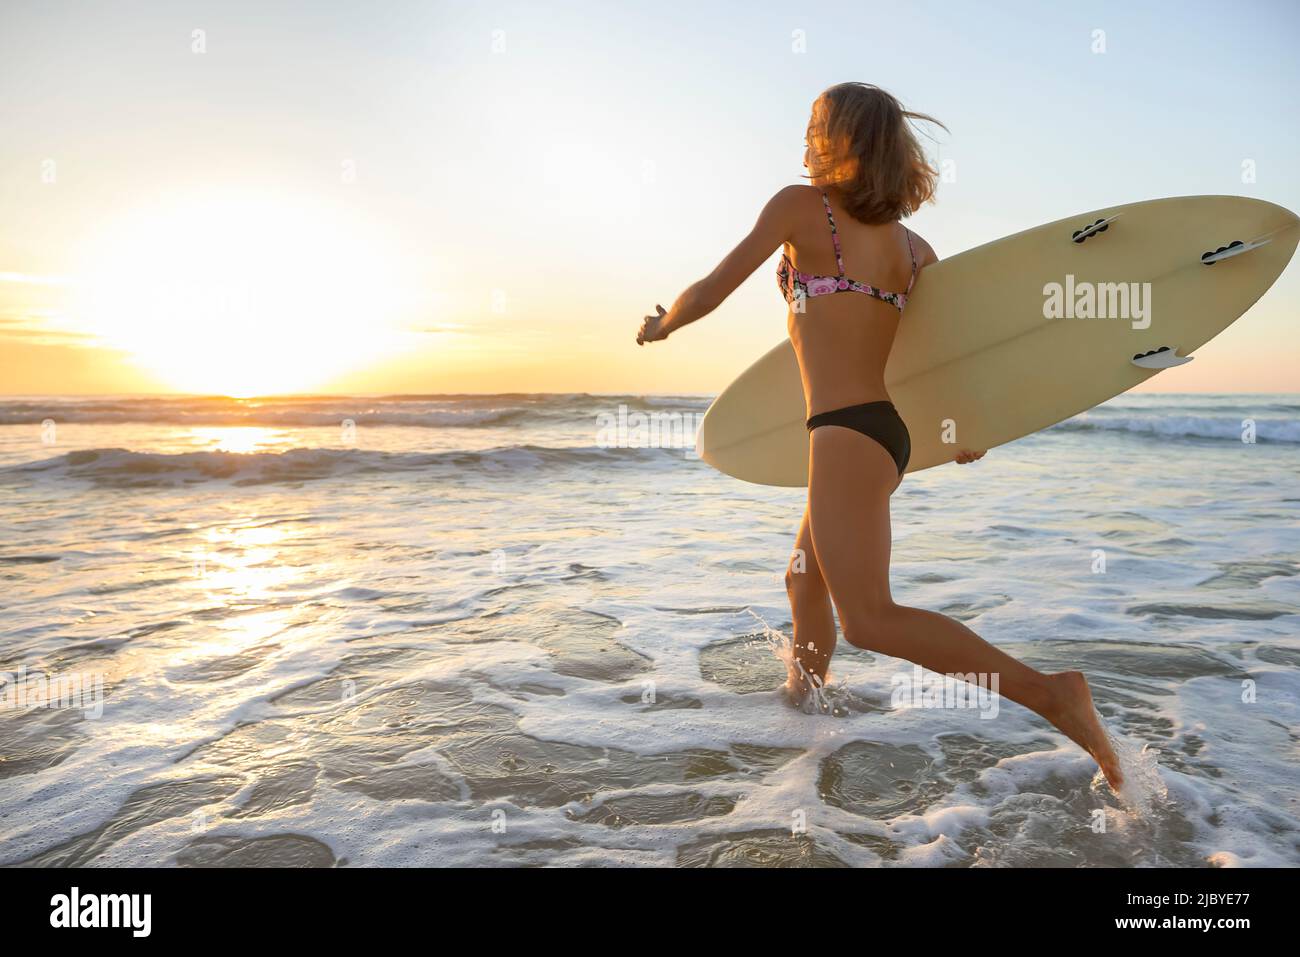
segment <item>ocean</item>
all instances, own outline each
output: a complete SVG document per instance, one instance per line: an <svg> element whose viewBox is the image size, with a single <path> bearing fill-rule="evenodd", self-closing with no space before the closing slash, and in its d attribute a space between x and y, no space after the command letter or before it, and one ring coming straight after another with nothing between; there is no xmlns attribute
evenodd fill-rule
<svg viewBox="0 0 1300 957"><path fill-rule="evenodd" d="M1131 793L1112 795L1085 754L1035 715L1007 701L990 710L894 693L915 676L911 664L839 645L822 713L802 714L779 695L790 616L781 580L803 505L803 490L751 486L723 476L693 456L690 436L708 396L504 395L252 398L131 397L0 398L0 865L587 866L1252 866L1300 863L1300 395L1128 395L964 466L949 465L907 477L893 502L895 600L947 613L1041 670L1081 669L1132 773Z"/></svg>

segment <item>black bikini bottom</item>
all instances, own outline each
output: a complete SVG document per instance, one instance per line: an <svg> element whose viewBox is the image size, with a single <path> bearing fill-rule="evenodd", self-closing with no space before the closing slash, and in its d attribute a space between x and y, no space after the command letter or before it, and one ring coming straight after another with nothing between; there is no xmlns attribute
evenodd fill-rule
<svg viewBox="0 0 1300 957"><path fill-rule="evenodd" d="M878 442L894 458L900 477L904 472L910 456L910 436L906 426L891 402L886 400L866 403L817 414L806 421L809 432L821 426L829 425L840 426L854 430Z"/></svg>

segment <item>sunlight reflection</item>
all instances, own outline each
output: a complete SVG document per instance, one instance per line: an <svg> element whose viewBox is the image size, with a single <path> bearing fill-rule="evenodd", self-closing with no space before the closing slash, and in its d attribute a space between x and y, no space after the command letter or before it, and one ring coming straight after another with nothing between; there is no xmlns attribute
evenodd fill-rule
<svg viewBox="0 0 1300 957"><path fill-rule="evenodd" d="M200 554L195 557L197 584L215 600L248 602L270 597L271 593L294 577L296 569L283 560L282 554L287 535L281 526L223 526L209 531Z"/></svg>
<svg viewBox="0 0 1300 957"><path fill-rule="evenodd" d="M289 443L283 430L252 426L234 426L232 427L211 427L195 428L191 430L193 439L196 445L214 451L224 451L242 453L287 447Z"/></svg>

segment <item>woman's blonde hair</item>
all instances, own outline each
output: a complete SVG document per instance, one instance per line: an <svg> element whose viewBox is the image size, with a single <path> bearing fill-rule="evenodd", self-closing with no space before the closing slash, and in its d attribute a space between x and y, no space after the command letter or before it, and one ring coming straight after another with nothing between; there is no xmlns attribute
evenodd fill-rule
<svg viewBox="0 0 1300 957"><path fill-rule="evenodd" d="M808 168L811 181L819 187L835 187L845 208L855 219L870 224L884 224L909 216L934 197L939 173L928 162L908 121L926 121L947 129L933 117L905 110L899 101L887 91L866 83L848 82L829 87L814 101L808 133Z"/></svg>

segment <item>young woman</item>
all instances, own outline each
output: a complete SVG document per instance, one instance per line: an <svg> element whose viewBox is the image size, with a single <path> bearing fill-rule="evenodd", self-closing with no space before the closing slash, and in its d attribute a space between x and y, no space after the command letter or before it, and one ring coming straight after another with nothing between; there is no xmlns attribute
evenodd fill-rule
<svg viewBox="0 0 1300 957"><path fill-rule="evenodd" d="M802 571L793 562L785 577L793 615L794 647L789 691L801 700L824 682L837 637L832 602L848 643L882 654L907 659L939 674L998 674L1000 694L1038 713L1091 754L1114 789L1123 781L1118 761L1096 713L1087 682L1080 672L1042 674L999 650L960 623L941 614L895 604L890 593L890 499L906 468L910 448L909 431L890 401L883 376L896 330L920 271L938 260L930 245L899 222L933 199L937 173L926 161L908 121L934 119L906 111L891 94L865 83L844 83L824 91L812 106L804 161L811 184L785 187L766 204L750 234L704 279L687 288L670 309L645 318L636 342L656 342L713 311L780 246L785 247L777 275L789 308L787 327L799 361L807 408L810 449L808 501L795 544ZM961 449L953 458L960 463L975 461L985 453Z"/></svg>

